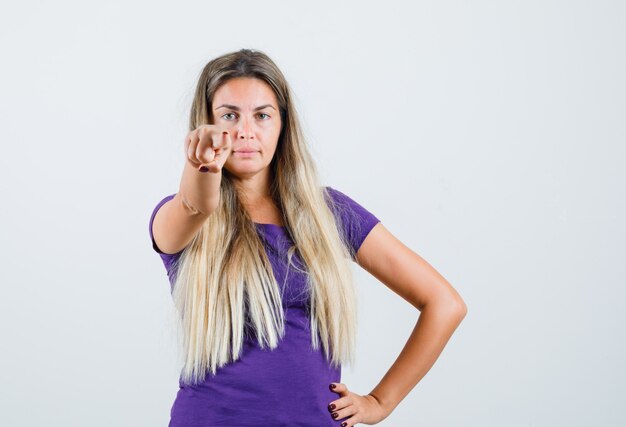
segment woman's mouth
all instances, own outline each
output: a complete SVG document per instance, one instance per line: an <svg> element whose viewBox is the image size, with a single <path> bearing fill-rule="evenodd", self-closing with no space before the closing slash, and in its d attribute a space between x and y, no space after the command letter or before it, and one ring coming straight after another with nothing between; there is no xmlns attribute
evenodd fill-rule
<svg viewBox="0 0 626 427"><path fill-rule="evenodd" d="M242 150L240 151L235 151L234 154L237 155L241 157L253 157L256 153L257 155L258 151Z"/></svg>

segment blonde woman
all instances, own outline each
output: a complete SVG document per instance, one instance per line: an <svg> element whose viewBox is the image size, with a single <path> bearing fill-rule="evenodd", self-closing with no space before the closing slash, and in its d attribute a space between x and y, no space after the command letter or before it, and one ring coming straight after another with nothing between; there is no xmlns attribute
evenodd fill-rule
<svg viewBox="0 0 626 427"><path fill-rule="evenodd" d="M288 83L274 62L263 52L245 49L212 59L202 70L191 108L189 131L184 141L185 163L179 190L158 202L150 217L149 230L153 248L162 258L168 275L180 326L180 347L183 363L177 395L171 409L170 426L348 426L377 423L386 418L431 367L467 311L464 302L450 284L426 262L387 231L378 218L341 191L321 184L316 169L303 137ZM356 294L351 272L354 261L421 311L415 330L391 369L371 392L362 396L340 381L341 365L355 362Z"/></svg>

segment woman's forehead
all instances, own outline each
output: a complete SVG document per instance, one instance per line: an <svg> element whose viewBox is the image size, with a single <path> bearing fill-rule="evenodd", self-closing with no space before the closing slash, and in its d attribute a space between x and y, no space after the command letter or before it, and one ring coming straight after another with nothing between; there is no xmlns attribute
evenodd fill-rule
<svg viewBox="0 0 626 427"><path fill-rule="evenodd" d="M269 105L277 109L276 97L271 87L265 82L259 79L249 78L236 78L228 81L219 87L216 91L213 98L213 108L216 109L224 104L234 109L255 111Z"/></svg>

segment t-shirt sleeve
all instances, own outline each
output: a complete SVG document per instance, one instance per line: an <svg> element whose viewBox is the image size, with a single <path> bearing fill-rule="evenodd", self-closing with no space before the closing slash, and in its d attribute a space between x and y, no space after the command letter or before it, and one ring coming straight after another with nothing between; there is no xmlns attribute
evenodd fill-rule
<svg viewBox="0 0 626 427"><path fill-rule="evenodd" d="M154 239L153 230L152 230L154 219L158 210L167 202L173 198L177 194L175 193L167 196L157 203L151 214L149 222L149 234L151 241L152 245L152 249L157 252L160 256L166 269L168 275L171 279L174 277L176 262L182 253L184 249L174 254L167 254L160 250L156 243Z"/></svg>
<svg viewBox="0 0 626 427"><path fill-rule="evenodd" d="M363 206L342 192L327 185L326 189L328 194L331 198L331 208L339 222L340 227L344 235L344 239L350 246L352 259L356 261L356 254L364 240L373 228L381 220Z"/></svg>

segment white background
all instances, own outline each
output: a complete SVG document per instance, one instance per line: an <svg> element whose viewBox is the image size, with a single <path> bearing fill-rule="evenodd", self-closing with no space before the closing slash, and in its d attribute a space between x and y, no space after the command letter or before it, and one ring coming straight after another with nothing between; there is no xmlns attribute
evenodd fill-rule
<svg viewBox="0 0 626 427"><path fill-rule="evenodd" d="M264 51L279 65L293 89L304 130L324 180L373 212L395 236L431 263L462 295L470 311L430 372L380 426L625 426L626 354L624 342L625 263L626 45L626 5L617 1L571 1L289 2L240 0L235 2L30 1L3 3L0 9L0 142L1 330L0 411L4 426L165 426L178 386L172 302L164 266L149 244L148 217L159 199L177 191L184 161L182 148L193 91L201 69L213 57L245 47ZM342 381L356 393L368 394L395 360L415 324L419 312L355 264L360 292L360 328L357 365L343 369Z"/></svg>

